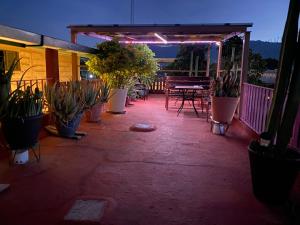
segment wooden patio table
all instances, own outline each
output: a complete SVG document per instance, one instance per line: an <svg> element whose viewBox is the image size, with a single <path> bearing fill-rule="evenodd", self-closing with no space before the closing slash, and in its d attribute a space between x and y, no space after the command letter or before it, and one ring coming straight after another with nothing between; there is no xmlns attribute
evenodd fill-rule
<svg viewBox="0 0 300 225"><path fill-rule="evenodd" d="M182 93L182 101L181 105L178 110L177 115L178 116L182 110L184 106L186 100L191 101L192 101L192 105L195 112L198 118L199 116L199 115L194 103L196 96L197 91L200 91L205 90L203 86L201 85L179 85L174 87L174 89L175 89Z"/></svg>

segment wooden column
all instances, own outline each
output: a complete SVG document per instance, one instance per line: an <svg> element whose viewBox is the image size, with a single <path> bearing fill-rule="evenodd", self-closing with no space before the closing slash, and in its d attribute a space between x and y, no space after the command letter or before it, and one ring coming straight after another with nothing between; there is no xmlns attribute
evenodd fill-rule
<svg viewBox="0 0 300 225"><path fill-rule="evenodd" d="M207 60L206 73L206 77L209 77L210 71L210 62L211 48L211 44L208 45L207 54Z"/></svg>
<svg viewBox="0 0 300 225"><path fill-rule="evenodd" d="M217 77L221 76L220 75L221 66L222 62L222 42L219 42L218 56L217 67Z"/></svg>
<svg viewBox="0 0 300 225"><path fill-rule="evenodd" d="M244 92L243 83L246 82L247 82L248 72L248 64L249 50L250 36L250 32L246 32L244 33L243 42L243 46L241 64L240 83L240 102L238 111L238 115L240 118L243 107L243 102Z"/></svg>
<svg viewBox="0 0 300 225"><path fill-rule="evenodd" d="M59 50L46 48L45 52L46 66L46 78L50 80L48 82L53 84L54 83L57 81L59 81L59 64L58 55L58 51Z"/></svg>
<svg viewBox="0 0 300 225"><path fill-rule="evenodd" d="M80 78L79 76L78 57L77 53L73 53L71 54L72 60L71 58L72 64L72 80L79 80ZM75 44L77 43L77 32L71 31L71 42Z"/></svg>

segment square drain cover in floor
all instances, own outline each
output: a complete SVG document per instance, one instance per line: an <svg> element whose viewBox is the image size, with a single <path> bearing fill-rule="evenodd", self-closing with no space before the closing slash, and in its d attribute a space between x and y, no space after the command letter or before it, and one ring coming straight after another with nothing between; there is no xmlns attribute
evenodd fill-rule
<svg viewBox="0 0 300 225"><path fill-rule="evenodd" d="M103 215L105 206L105 201L97 200L76 200L74 204L67 214L64 218L64 220L71 221L82 221L99 222Z"/></svg>

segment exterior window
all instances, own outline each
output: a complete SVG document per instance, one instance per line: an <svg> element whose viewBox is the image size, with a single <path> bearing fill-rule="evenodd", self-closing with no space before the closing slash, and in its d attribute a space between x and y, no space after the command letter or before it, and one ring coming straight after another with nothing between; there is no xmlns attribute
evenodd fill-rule
<svg viewBox="0 0 300 225"><path fill-rule="evenodd" d="M18 60L19 58L19 53L14 51L12 51L0 50L0 63L3 63L4 60L4 64L5 70L8 70L9 66L10 67L14 60ZM15 71L19 71L21 70L20 63L18 63L15 69Z"/></svg>
<svg viewBox="0 0 300 225"><path fill-rule="evenodd" d="M80 59L80 75L82 79L84 79L88 80L95 79L96 77L88 71L86 64L85 64L88 60L88 58L82 57Z"/></svg>

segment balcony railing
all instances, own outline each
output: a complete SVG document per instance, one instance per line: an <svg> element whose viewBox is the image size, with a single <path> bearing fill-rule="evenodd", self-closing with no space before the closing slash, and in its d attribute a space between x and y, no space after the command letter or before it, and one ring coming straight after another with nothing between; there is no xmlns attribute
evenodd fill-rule
<svg viewBox="0 0 300 225"><path fill-rule="evenodd" d="M17 80L11 81L11 87L12 91L16 89L18 85L19 83L21 88L23 90L25 90L28 86L32 87L33 91L37 86L40 90L40 91L44 91L45 84L46 84L53 79L42 79L24 80L21 81Z"/></svg>
<svg viewBox="0 0 300 225"><path fill-rule="evenodd" d="M242 105L242 111L240 117L241 120L254 131L259 134L264 131L268 113L271 105L273 93L273 89L259 86L247 83L243 83Z"/></svg>
<svg viewBox="0 0 300 225"><path fill-rule="evenodd" d="M243 83L242 106L242 110L240 118L242 122L243 122L254 131L258 134L264 131L269 110L270 110L273 94L273 89L259 86L247 83ZM298 148L300 147L300 110L299 110L294 124L292 137L289 144L293 147Z"/></svg>

